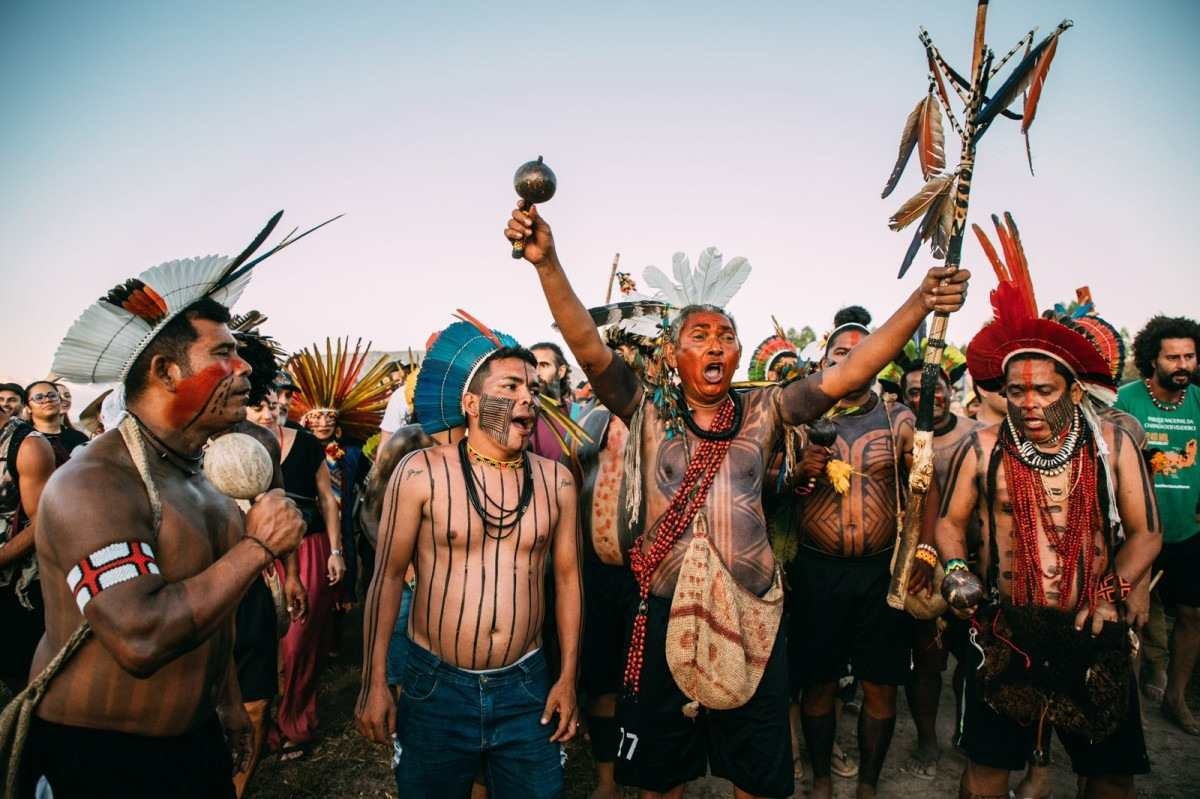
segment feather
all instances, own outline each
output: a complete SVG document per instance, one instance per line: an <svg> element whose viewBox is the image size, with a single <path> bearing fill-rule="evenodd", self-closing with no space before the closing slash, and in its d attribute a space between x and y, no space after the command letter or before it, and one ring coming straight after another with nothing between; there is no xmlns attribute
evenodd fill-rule
<svg viewBox="0 0 1200 799"><path fill-rule="evenodd" d="M1028 164L1030 170L1031 176L1035 176L1032 160L1031 144L1027 125L1023 123L1022 128L1022 132ZM1025 55L1027 56L1030 52L1032 47L1032 35L1026 39ZM1023 100L1023 108L1028 109L1028 92L1025 92Z"/></svg>
<svg viewBox="0 0 1200 799"><path fill-rule="evenodd" d="M751 271L751 264L746 258L738 256L726 263L718 276L717 282L706 298L706 302L720 308L725 308L744 283Z"/></svg>
<svg viewBox="0 0 1200 799"><path fill-rule="evenodd" d="M701 304L708 302L707 298L711 295L721 275L723 258L721 252L715 247L708 247L701 252L694 277L695 297Z"/></svg>
<svg viewBox="0 0 1200 799"><path fill-rule="evenodd" d="M929 180L918 193L904 203L892 216L889 221L889 227L895 231L899 231L918 219L926 212L930 204L939 197L954 178L953 172L936 176Z"/></svg>
<svg viewBox="0 0 1200 799"><path fill-rule="evenodd" d="M972 224L972 228L975 233L984 252L992 266L996 275L998 282L1010 282L1011 278L1006 268L999 258L995 248L987 237L986 234L978 224Z"/></svg>
<svg viewBox="0 0 1200 799"><path fill-rule="evenodd" d="M468 312L460 308L456 310L455 317L474 326L480 333L490 340L499 348L503 346L496 333L489 328Z"/></svg>
<svg viewBox="0 0 1200 799"><path fill-rule="evenodd" d="M231 262L227 268L227 274L232 272L242 265L246 260L250 258L271 234L285 212L281 209L269 219L265 225L246 248L237 256Z"/></svg>
<svg viewBox="0 0 1200 799"><path fill-rule="evenodd" d="M1021 128L1022 133L1027 133L1034 120L1037 108L1049 68L1056 51L1059 36L1056 32L1034 67L1028 85L1028 91L1025 98L1023 110L1023 118Z"/></svg>
<svg viewBox="0 0 1200 799"><path fill-rule="evenodd" d="M696 290L692 275L690 260L684 252L676 252L673 256L672 261L673 275L682 292L688 299L688 304L692 304L697 296Z"/></svg>
<svg viewBox="0 0 1200 799"><path fill-rule="evenodd" d="M1048 36L1028 53L1016 67L992 98L983 105L976 119L976 129L974 140L977 142L997 116L1014 102L1017 96L1021 95L1030 84L1035 72L1035 68L1045 51L1056 42L1060 34L1071 26L1070 21L1064 21ZM1045 70L1041 70L1042 79L1044 82ZM1050 65L1046 63L1045 69Z"/></svg>
<svg viewBox="0 0 1200 799"><path fill-rule="evenodd" d="M268 258L323 227L341 218L345 214L340 214L310 228L299 235L294 235L294 230L280 242L265 253L237 269L230 269L224 277L220 278L215 287L220 288L245 275L255 266Z"/></svg>
<svg viewBox="0 0 1200 799"><path fill-rule="evenodd" d="M915 232L899 271L898 278L903 278L916 256L923 242L937 237L938 241L933 247L934 257L945 258L944 246L939 250L939 245L944 241L948 241L948 235L943 239L939 233L945 212L945 207L949 206L951 210L949 218L952 222L953 194L951 190L953 186L952 179L929 205L927 210Z"/></svg>
<svg viewBox="0 0 1200 799"><path fill-rule="evenodd" d="M943 259L947 256L949 244L953 229L955 200L955 181L951 181L946 191L935 204L938 211L931 221L932 227L930 231L931 253L935 259Z"/></svg>
<svg viewBox="0 0 1200 799"><path fill-rule="evenodd" d="M935 84L939 96L943 105L949 114L952 107L950 101L942 76L936 65L932 54L928 48L926 50L929 72Z"/></svg>
<svg viewBox="0 0 1200 799"><path fill-rule="evenodd" d="M667 303L676 308L682 308L688 304L686 297L682 294L680 289L668 276L655 266L647 266L642 274L646 283L660 292Z"/></svg>
<svg viewBox="0 0 1200 799"><path fill-rule="evenodd" d="M926 99L922 98L907 118L903 127L898 156L880 198L887 198L897 185L906 165L917 142L917 136L918 124L921 119L923 110L926 104Z"/></svg>
<svg viewBox="0 0 1200 799"><path fill-rule="evenodd" d="M944 137L941 106L931 91L924 100L918 131L918 153L923 177L926 181L945 168Z"/></svg>
<svg viewBox="0 0 1200 799"><path fill-rule="evenodd" d="M1027 299L1031 316L1038 316L1038 310L1027 260L1015 221L1009 212L1005 212L1004 217L1008 226L1009 236L1017 261L1015 265L1010 265L1010 271Z"/></svg>

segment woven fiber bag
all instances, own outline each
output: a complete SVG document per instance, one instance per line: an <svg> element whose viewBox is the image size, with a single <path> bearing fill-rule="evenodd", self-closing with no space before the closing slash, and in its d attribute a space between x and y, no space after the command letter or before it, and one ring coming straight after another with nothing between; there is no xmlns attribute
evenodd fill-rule
<svg viewBox="0 0 1200 799"><path fill-rule="evenodd" d="M672 602L666 638L666 656L671 673L682 692L691 699L710 709L725 710L742 706L753 696L764 673L782 619L784 595L781 576L777 566L771 588L761 599L739 586L710 545L702 514L696 519L696 530L681 567Z"/></svg>

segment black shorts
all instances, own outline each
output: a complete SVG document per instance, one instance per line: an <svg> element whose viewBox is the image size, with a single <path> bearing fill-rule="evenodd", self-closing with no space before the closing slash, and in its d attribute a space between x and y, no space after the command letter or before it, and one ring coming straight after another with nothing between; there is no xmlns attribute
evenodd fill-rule
<svg viewBox="0 0 1200 799"><path fill-rule="evenodd" d="M619 693L622 687L625 658L623 645L629 605L637 600L637 586L629 567L609 565L590 560L585 562L583 571L585 603L585 619L580 657L581 691L588 702L602 695Z"/></svg>
<svg viewBox="0 0 1200 799"><path fill-rule="evenodd" d="M844 558L827 555L802 546L792 567L795 599L789 621L788 637L792 684L795 689L836 681L845 674L848 662L856 679L881 685L902 685L908 681L912 664L912 617L887 605L891 550L859 558Z"/></svg>
<svg viewBox="0 0 1200 799"><path fill-rule="evenodd" d="M784 797L792 795L794 788L791 759L785 631L781 625L758 690L744 706L730 710L703 710L695 720L682 715L682 707L690 701L676 685L666 661L666 633L671 601L651 596L648 601L649 607L640 691L637 698L622 696L618 705L618 744L615 776L618 783L660 793L705 775L710 768L714 776L726 778L743 791L763 797ZM636 606L630 605L626 637L626 649Z"/></svg>
<svg viewBox="0 0 1200 799"><path fill-rule="evenodd" d="M33 717L27 750L32 774L46 777L57 799L80 797L111 799L150 797L185 797L199 799L234 797L231 756L215 713L206 721L187 733L172 737L150 737L112 731L61 725Z"/></svg>
<svg viewBox="0 0 1200 799"><path fill-rule="evenodd" d="M1164 603L1170 606L1179 605L1190 607L1200 607L1200 533L1180 542L1164 544L1155 565L1164 572L1160 587Z"/></svg>
<svg viewBox="0 0 1200 799"><path fill-rule="evenodd" d="M964 654L966 669L966 682L957 742L971 762L987 767L1012 771L1025 769L1032 757L1037 735L1037 725L1024 726L992 709L983 699L980 680L976 677L981 655L976 648L968 646ZM1130 680L1128 707L1125 719L1108 738L1092 743L1080 734L1056 730L1059 739L1071 760L1073 771L1081 777L1120 776L1147 774L1150 768L1142 727L1137 681Z"/></svg>
<svg viewBox="0 0 1200 799"><path fill-rule="evenodd" d="M0 679L14 695L26 687L35 652L44 632L44 621L42 595L39 580L33 580L24 593L34 609L28 609L22 605L16 593L16 584L20 574L14 574L10 584L0 588L0 628L4 635L4 644L0 651Z"/></svg>

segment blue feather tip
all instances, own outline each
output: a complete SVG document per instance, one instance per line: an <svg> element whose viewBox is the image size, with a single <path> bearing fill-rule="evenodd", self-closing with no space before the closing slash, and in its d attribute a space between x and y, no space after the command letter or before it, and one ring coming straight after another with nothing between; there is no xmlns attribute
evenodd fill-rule
<svg viewBox="0 0 1200 799"><path fill-rule="evenodd" d="M466 425L460 402L468 380L476 366L499 348L474 325L459 321L451 324L440 333L421 364L414 393L413 412L426 433L433 434ZM518 342L512 337L498 331L493 331L505 347L518 346Z"/></svg>

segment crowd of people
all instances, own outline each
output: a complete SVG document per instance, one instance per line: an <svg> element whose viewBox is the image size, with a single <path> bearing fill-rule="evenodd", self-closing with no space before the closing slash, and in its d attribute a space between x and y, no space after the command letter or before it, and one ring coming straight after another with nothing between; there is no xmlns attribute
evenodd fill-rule
<svg viewBox="0 0 1200 799"><path fill-rule="evenodd" d="M0 726L7 796L244 796L260 757L302 760L320 736L317 697L325 663L343 652L342 631L357 604L363 611L362 687L354 711L359 732L386 748L400 797L562 797L566 742L586 734L596 766L592 797L680 796L686 784L709 773L730 780L737 796L788 797L810 779L809 796L832 797L834 777L856 780L858 797L875 797L905 691L917 745L896 762L912 778L934 780L949 742L967 757L958 795L982 799L1014 796L1046 797L1051 733L1057 734L1086 797L1135 797L1134 778L1152 768L1143 733L1143 702L1156 704L1181 734L1200 735L1185 698L1200 649L1200 388L1195 387L1200 326L1191 319L1155 316L1128 343L1082 291L1078 303L1041 310L1019 240L995 258L994 317L965 345L926 363L925 318L963 306L970 273L935 266L881 325L858 305L838 310L821 340L808 345L780 327L751 352L748 381L736 381L744 346L727 305L750 273L749 262L706 249L695 268L679 253L672 278L647 270L648 295L622 273L620 301L588 309L568 282L547 220L521 202L505 222L583 379L575 386L565 349L550 341L525 346L465 311L408 358L377 357L341 338L288 354L264 331L264 315L230 313L255 267L302 235L256 256L279 216L237 257L171 261L117 286L84 312L64 338L47 379L0 386L0 679L9 692ZM896 587L911 480L920 478L926 445L933 464L907 584ZM269 469L205 458L212 441L241 434ZM71 422L69 383L112 387ZM857 749L837 745L846 707L857 707ZM939 711L957 718L953 743L938 739ZM953 656L953 699L941 693Z"/></svg>

